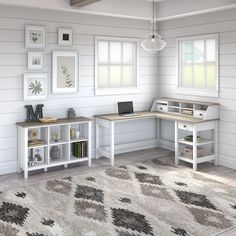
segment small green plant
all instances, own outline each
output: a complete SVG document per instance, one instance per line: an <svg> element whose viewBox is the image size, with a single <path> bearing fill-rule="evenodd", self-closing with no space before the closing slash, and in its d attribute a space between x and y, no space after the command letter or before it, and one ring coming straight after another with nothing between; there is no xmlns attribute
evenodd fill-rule
<svg viewBox="0 0 236 236"><path fill-rule="evenodd" d="M31 82L29 86L29 89L33 95L37 95L41 93L43 90L41 82L40 82L36 80L35 82Z"/></svg>
<svg viewBox="0 0 236 236"><path fill-rule="evenodd" d="M65 87L69 88L70 86L71 88L72 84L71 76L68 70L65 66L61 66L62 72L64 76L65 82Z"/></svg>

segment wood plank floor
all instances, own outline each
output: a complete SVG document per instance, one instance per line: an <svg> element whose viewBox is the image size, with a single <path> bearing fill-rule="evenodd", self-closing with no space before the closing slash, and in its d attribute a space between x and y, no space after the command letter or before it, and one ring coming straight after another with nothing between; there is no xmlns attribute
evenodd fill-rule
<svg viewBox="0 0 236 236"><path fill-rule="evenodd" d="M110 167L110 160L106 158L100 158L100 159L92 161L92 167L88 168L87 163L81 163L68 168L69 169L64 169L64 167L51 168L48 172L36 171L32 173L30 171L29 179L25 180L24 181L23 174L12 174L0 176L0 190L8 189L8 188L24 186L28 184L36 184L42 181L50 179L61 178L66 177L72 175L91 173L95 170L102 169ZM174 164L174 153L170 151L163 149L159 148L159 149L155 148L116 155L115 160L115 165L125 165L135 163L142 162L146 160L151 160L155 158L158 158L168 164ZM229 185L236 187L236 170L235 170L220 166L215 166L211 163L204 163L199 165L199 169L198 173L210 178L214 179ZM184 162L180 162L180 165L188 168L192 168L190 164Z"/></svg>

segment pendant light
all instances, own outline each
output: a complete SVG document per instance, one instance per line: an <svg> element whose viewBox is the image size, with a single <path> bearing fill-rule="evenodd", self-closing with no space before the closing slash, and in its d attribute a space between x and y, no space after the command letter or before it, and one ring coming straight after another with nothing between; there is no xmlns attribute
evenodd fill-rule
<svg viewBox="0 0 236 236"><path fill-rule="evenodd" d="M142 40L141 46L143 49L152 53L156 53L158 51L163 50L166 45L166 43L156 31L155 14L155 5L154 0L153 1L153 18L151 22L151 29L152 31L147 35L143 41Z"/></svg>

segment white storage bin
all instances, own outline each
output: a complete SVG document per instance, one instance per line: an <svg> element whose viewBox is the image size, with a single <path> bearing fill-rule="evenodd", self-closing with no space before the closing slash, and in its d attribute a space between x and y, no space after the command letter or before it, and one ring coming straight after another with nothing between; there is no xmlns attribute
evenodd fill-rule
<svg viewBox="0 0 236 236"><path fill-rule="evenodd" d="M204 117L206 113L206 111L204 110L194 110L194 117L204 119Z"/></svg>
<svg viewBox="0 0 236 236"><path fill-rule="evenodd" d="M157 111L160 112L168 112L168 106L163 104L157 104Z"/></svg>

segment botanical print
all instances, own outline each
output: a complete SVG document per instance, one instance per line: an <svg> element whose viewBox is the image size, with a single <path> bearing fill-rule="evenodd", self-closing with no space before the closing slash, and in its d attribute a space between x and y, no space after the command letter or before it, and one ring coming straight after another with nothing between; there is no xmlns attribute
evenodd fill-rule
<svg viewBox="0 0 236 236"><path fill-rule="evenodd" d="M31 70L39 70L43 69L44 65L44 56L43 52L28 52L28 69Z"/></svg>
<svg viewBox="0 0 236 236"><path fill-rule="evenodd" d="M68 88L75 87L75 59L74 57L64 56L59 56L57 59L57 72L58 76L57 85L58 88Z"/></svg>
<svg viewBox="0 0 236 236"><path fill-rule="evenodd" d="M42 44L43 40L42 35L43 34L42 31L38 31L30 30L30 35L29 33L30 38L30 42L35 44L37 43Z"/></svg>
<svg viewBox="0 0 236 236"><path fill-rule="evenodd" d="M27 74L28 73L24 74L24 100L41 100L46 99L47 95L47 75L45 74L41 74L37 73Z"/></svg>
<svg viewBox="0 0 236 236"><path fill-rule="evenodd" d="M26 48L45 48L46 46L46 28L43 26L38 26L26 25L25 28L25 44Z"/></svg>

